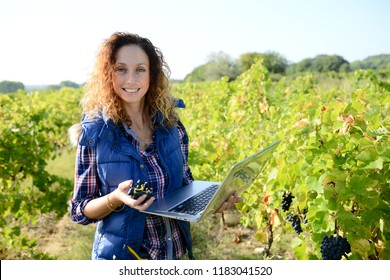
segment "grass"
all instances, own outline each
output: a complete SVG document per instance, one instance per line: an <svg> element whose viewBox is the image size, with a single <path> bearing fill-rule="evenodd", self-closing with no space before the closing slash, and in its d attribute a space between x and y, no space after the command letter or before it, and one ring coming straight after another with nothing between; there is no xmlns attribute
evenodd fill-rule
<svg viewBox="0 0 390 280"><path fill-rule="evenodd" d="M262 250L255 250L263 245L256 241L254 237L254 229L248 228L243 228L240 224L228 226L223 224L222 221L221 214L215 214L217 215L210 216L198 223L192 225L192 233L195 259L220 260L249 260L262 258Z"/></svg>
<svg viewBox="0 0 390 280"><path fill-rule="evenodd" d="M48 162L47 170L48 172L68 179L73 180L74 176L75 162L75 155L76 151L73 147L72 149L66 149L59 151L55 158L55 159L52 160Z"/></svg>

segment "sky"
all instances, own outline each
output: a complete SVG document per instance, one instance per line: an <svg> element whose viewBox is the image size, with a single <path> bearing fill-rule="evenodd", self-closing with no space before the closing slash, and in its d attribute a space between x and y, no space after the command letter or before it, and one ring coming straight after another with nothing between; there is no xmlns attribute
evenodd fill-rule
<svg viewBox="0 0 390 280"><path fill-rule="evenodd" d="M364 59L369 56L381 54L390 54L390 1L384 0L183 0L6 0L0 0L0 81L5 80L18 81L28 85L58 84L66 80L83 83L88 79L99 45L114 32L125 31L138 34L151 40L162 52L171 70L171 79L182 79L196 67L207 62L213 54L222 52L236 59L242 54L250 52L277 52L292 63L321 54L340 55L349 62Z"/></svg>

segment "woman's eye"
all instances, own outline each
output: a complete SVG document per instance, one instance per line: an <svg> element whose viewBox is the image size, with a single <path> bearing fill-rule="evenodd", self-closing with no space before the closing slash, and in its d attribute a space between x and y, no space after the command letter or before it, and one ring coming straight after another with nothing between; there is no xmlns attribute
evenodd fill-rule
<svg viewBox="0 0 390 280"><path fill-rule="evenodd" d="M116 71L117 72L125 73L126 72L126 68L125 68L119 67L121 68L117 68Z"/></svg>
<svg viewBox="0 0 390 280"><path fill-rule="evenodd" d="M146 70L147 69L141 67L136 70L139 72L145 72Z"/></svg>

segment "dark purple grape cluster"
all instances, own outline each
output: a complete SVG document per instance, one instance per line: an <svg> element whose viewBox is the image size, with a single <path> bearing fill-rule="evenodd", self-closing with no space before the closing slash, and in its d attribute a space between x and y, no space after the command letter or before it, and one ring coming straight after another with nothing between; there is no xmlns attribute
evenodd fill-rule
<svg viewBox="0 0 390 280"><path fill-rule="evenodd" d="M284 191L282 197L282 208L283 212L284 212L288 211L291 205L292 201L294 197L290 191L288 194Z"/></svg>
<svg viewBox="0 0 390 280"><path fill-rule="evenodd" d="M146 202L148 199L152 197L153 189L151 186L149 186L147 182L141 182L139 179L136 184L131 186L128 192L128 193L133 199L137 199L141 196L145 194L148 195L142 203Z"/></svg>
<svg viewBox="0 0 390 280"><path fill-rule="evenodd" d="M300 219L298 215L290 214L285 218L289 221L290 221L293 229L298 235L303 232L301 225L301 223Z"/></svg>
<svg viewBox="0 0 390 280"><path fill-rule="evenodd" d="M330 237L326 236L323 237L322 242L321 249L321 253L324 261L325 260L341 260L342 256L347 254L351 252L351 248L349 243L346 238L344 238L338 235L336 237L332 235Z"/></svg>

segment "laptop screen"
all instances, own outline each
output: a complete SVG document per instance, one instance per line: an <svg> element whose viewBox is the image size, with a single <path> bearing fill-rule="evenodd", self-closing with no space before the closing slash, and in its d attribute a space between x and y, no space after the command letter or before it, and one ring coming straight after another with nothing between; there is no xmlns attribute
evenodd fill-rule
<svg viewBox="0 0 390 280"><path fill-rule="evenodd" d="M212 199L209 205L205 210L206 213L215 212L226 199L229 195L234 193L235 191L240 193L249 187L260 173L272 155L273 152L277 146L281 141L277 141L263 149L239 162L233 165L231 169L218 190Z"/></svg>

